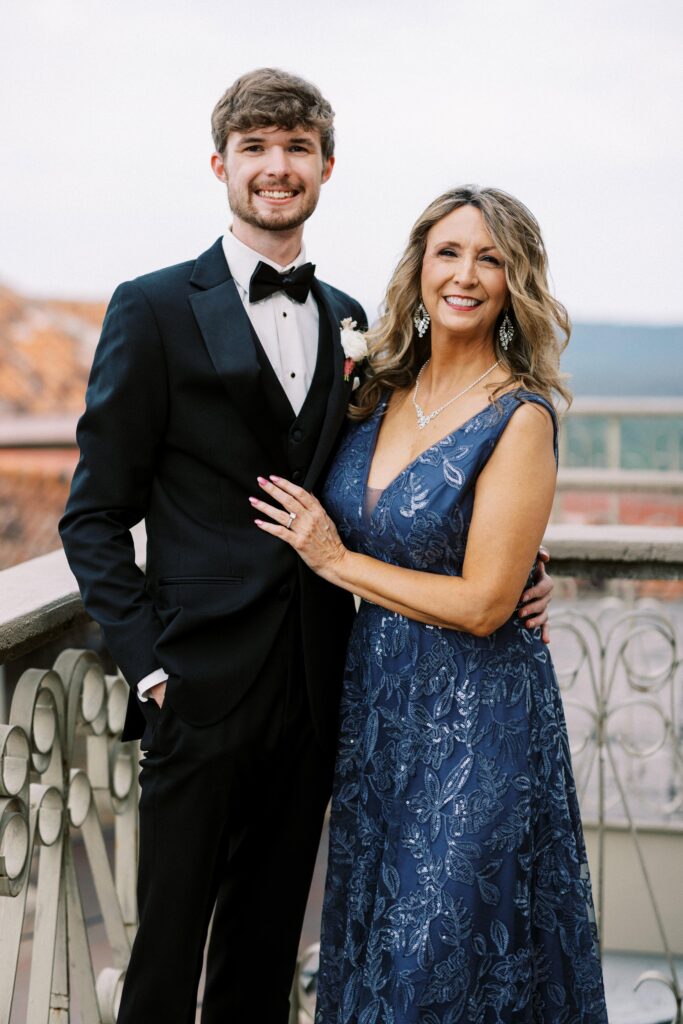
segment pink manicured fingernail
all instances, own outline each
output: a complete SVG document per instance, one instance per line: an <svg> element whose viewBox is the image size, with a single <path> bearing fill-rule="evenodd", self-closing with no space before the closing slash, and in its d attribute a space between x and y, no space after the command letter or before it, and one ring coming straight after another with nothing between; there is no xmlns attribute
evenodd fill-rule
<svg viewBox="0 0 683 1024"><path fill-rule="evenodd" d="M256 519L255 518L254 523L259 526L263 526L264 524L264 522L258 519Z"/></svg>
<svg viewBox="0 0 683 1024"><path fill-rule="evenodd" d="M253 505L255 505L259 503L257 498L250 496L248 500Z"/></svg>
<svg viewBox="0 0 683 1024"><path fill-rule="evenodd" d="M260 485L268 484L268 480L258 475L257 480Z"/></svg>
<svg viewBox="0 0 683 1024"><path fill-rule="evenodd" d="M275 482L280 482L281 478L278 476L271 474L270 477L271 480Z"/></svg>

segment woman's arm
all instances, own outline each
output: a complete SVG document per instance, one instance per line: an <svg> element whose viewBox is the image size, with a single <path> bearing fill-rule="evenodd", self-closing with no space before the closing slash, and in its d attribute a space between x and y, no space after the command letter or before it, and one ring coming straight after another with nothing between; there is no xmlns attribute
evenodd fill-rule
<svg viewBox="0 0 683 1024"><path fill-rule="evenodd" d="M525 402L511 417L476 485L474 505L461 577L405 569L344 548L333 524L315 498L287 481L261 482L268 495L281 503L286 512L253 499L254 507L270 515L275 522L256 521L260 527L291 544L312 569L331 582L359 596L421 622L465 631L482 636L489 635L509 618L517 604L547 524L553 499L556 471L553 449L553 427L548 412L538 406ZM287 530L288 512L296 512L295 529Z"/></svg>

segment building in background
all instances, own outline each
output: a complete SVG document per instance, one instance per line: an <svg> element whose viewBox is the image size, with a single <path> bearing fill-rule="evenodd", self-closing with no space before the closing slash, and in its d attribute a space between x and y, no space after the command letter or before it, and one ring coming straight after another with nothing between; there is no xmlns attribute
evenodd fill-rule
<svg viewBox="0 0 683 1024"><path fill-rule="evenodd" d="M105 308L103 303L30 299L5 287L0 287L0 570L59 547L57 524L65 503L71 476L76 463L75 424L84 404L85 387Z"/></svg>

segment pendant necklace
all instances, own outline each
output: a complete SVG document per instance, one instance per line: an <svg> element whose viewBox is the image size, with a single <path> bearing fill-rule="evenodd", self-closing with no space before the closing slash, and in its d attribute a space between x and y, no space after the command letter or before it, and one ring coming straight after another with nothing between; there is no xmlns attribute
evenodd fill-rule
<svg viewBox="0 0 683 1024"><path fill-rule="evenodd" d="M416 411L418 426L420 430L424 429L427 425L454 402L471 390L478 384L491 374L499 364L499 359L487 370L474 381L445 403L427 416L417 401L417 395L421 377L424 370L430 361L428 358L418 373L412 398L412 401Z"/></svg>

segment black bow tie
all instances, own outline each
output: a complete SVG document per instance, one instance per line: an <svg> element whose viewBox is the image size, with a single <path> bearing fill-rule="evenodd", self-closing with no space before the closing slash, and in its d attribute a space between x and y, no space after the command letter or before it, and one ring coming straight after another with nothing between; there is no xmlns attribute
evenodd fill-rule
<svg viewBox="0 0 683 1024"><path fill-rule="evenodd" d="M260 261L251 277L249 288L249 302L256 302L268 297L278 291L283 291L294 300L300 303L304 303L308 297L315 271L315 265L310 262L281 274L268 264Z"/></svg>

